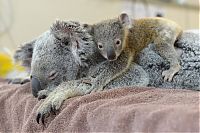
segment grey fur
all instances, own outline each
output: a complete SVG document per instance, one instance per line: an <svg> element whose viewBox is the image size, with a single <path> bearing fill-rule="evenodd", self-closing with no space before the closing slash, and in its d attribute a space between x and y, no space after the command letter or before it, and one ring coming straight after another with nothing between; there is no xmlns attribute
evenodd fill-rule
<svg viewBox="0 0 200 133"><path fill-rule="evenodd" d="M14 58L16 62L21 61L23 67L24 65L25 69L26 67L28 71L30 71L31 65L32 56L34 44L35 40L31 41L27 43L25 43L19 48L21 49L18 49L15 53Z"/></svg>
<svg viewBox="0 0 200 133"><path fill-rule="evenodd" d="M150 79L149 78L150 81L148 86L151 86L165 88L170 88L174 89L176 88L183 89L187 89L200 90L200 40L199 35L200 37L200 33L199 31L195 33L191 32L184 32L180 39L175 44L178 48L182 50L182 54L180 57L180 61L181 69L174 77L172 81L173 82L163 82L163 80L161 76L162 71L169 68L169 64L162 58L157 53L153 44L149 47L143 50L141 54L139 55L138 64L142 66L144 69L149 75Z"/></svg>

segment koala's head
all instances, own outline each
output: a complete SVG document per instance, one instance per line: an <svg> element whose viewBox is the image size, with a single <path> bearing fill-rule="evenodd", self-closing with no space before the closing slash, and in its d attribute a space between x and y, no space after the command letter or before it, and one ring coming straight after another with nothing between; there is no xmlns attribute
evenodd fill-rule
<svg viewBox="0 0 200 133"><path fill-rule="evenodd" d="M89 30L86 26L85 28L85 24L81 24L77 22L73 21L56 21L51 28L51 31L56 38L56 39L62 41L60 42L64 42L60 44L70 44L70 49L75 59L75 62L81 66L81 67L85 67L89 65L87 64L90 60L93 55L94 57L94 55L96 51L96 45L94 44L93 37L90 35Z"/></svg>
<svg viewBox="0 0 200 133"><path fill-rule="evenodd" d="M15 59L23 62L22 66L23 65L30 68L31 81L32 93L36 98L39 91L45 89L53 89L57 86L62 82L72 80L76 80L79 75L79 70L81 66L83 61L82 57L80 57L81 54L88 55L83 52L89 52L83 49L82 46L89 46L93 44L92 37L83 29L79 23L70 21L65 22L63 21L56 21L52 26L49 31L44 33L33 41L24 44L15 54ZM74 28L73 25L79 27L79 30ZM86 58L84 60L86 60L87 56L83 56Z"/></svg>
<svg viewBox="0 0 200 133"><path fill-rule="evenodd" d="M106 59L111 61L116 60L121 53L124 47L123 45L125 33L125 28L130 28L131 24L131 22L128 15L124 13L121 13L118 18L106 20L91 26L91 34L93 35L95 43L96 43L100 52L103 56Z"/></svg>

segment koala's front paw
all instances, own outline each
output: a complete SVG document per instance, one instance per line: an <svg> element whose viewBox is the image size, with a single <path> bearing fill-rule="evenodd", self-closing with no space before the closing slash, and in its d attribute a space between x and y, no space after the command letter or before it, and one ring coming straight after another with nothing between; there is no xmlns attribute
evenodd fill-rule
<svg viewBox="0 0 200 133"><path fill-rule="evenodd" d="M44 125L44 119L48 117L51 113L55 113L55 111L59 110L64 100L69 98L82 95L86 94L84 93L88 86L87 84L81 84L81 80L77 80L79 81L75 81L67 82L63 83L53 90L48 96L45 100L40 106L37 111L37 115L36 120L39 125L40 119Z"/></svg>
<svg viewBox="0 0 200 133"><path fill-rule="evenodd" d="M175 74L180 70L180 66L176 66L178 67L172 67L168 70L166 70L162 72L162 76L164 77L164 81L168 81L171 82Z"/></svg>
<svg viewBox="0 0 200 133"><path fill-rule="evenodd" d="M30 80L29 78L16 78L14 79L8 79L8 83L11 84L24 84L31 81Z"/></svg>
<svg viewBox="0 0 200 133"><path fill-rule="evenodd" d="M40 106L37 111L37 116L36 120L39 125L41 119L43 126L44 124L44 122L45 118L50 117L48 116L52 113L56 113L55 112L60 109L61 105L65 99L65 98L64 94L63 94L59 92L56 91L51 93L50 94Z"/></svg>
<svg viewBox="0 0 200 133"><path fill-rule="evenodd" d="M47 90L42 90L38 92L38 100L45 99L47 96L48 98L48 96L51 91Z"/></svg>

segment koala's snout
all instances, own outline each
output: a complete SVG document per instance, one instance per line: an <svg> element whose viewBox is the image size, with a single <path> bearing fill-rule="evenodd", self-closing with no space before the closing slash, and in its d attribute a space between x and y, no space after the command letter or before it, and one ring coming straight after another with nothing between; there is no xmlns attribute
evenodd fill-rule
<svg viewBox="0 0 200 133"><path fill-rule="evenodd" d="M107 56L108 60L112 61L116 60L116 54L114 48L110 47L112 48L108 48L107 51Z"/></svg>
<svg viewBox="0 0 200 133"><path fill-rule="evenodd" d="M34 77L31 77L31 83L32 93L36 98L38 96L38 92L42 89L40 83L38 79Z"/></svg>

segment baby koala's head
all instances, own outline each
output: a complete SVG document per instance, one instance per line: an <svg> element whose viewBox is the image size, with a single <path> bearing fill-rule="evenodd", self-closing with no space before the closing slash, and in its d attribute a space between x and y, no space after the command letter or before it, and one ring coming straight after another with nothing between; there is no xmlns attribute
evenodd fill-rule
<svg viewBox="0 0 200 133"><path fill-rule="evenodd" d="M100 52L103 57L110 61L112 61L116 60L121 53L124 48L124 41L125 31L126 29L131 27L131 22L128 15L125 13L121 13L118 18L106 20L96 24L90 26L91 30L91 34L93 35L95 43L96 43Z"/></svg>

